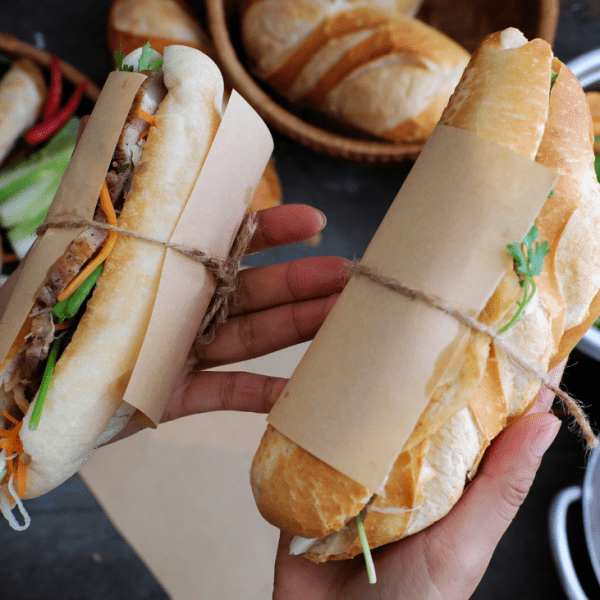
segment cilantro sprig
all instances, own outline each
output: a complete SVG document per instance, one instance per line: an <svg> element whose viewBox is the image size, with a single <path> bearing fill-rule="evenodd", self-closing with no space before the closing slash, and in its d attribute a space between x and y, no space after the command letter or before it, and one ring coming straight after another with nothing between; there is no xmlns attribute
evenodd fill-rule
<svg viewBox="0 0 600 600"><path fill-rule="evenodd" d="M139 61L138 71L151 70L157 70L161 68L163 64L164 60L154 60L150 65L149 62L153 52L150 46L150 42L147 42L142 48L142 52ZM133 65L125 65L124 61L126 54L122 52L122 43L118 51L114 51L114 55L118 71L131 72L135 72L135 69Z"/></svg>
<svg viewBox="0 0 600 600"><path fill-rule="evenodd" d="M551 251L548 247L548 240L542 243L536 242L534 247L534 242L538 238L539 232L534 224L521 243L508 244L507 247L515 263L516 268L520 278L519 281L521 287L524 288L524 295L522 300L517 302L519 307L517 311L510 321L500 329L500 333L505 331L518 320L522 318L524 309L536 293L536 285L533 277L541 275L545 256Z"/></svg>

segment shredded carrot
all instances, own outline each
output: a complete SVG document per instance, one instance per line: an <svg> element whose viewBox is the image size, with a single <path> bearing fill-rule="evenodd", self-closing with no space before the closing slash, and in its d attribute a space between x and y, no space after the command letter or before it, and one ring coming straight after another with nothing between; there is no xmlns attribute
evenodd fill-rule
<svg viewBox="0 0 600 600"><path fill-rule="evenodd" d="M141 109L139 109L138 118L141 118L147 121L151 126L155 124L155 117L149 113Z"/></svg>
<svg viewBox="0 0 600 600"><path fill-rule="evenodd" d="M22 500L26 490L26 465L22 463L19 456L17 464L17 477L18 481L17 494Z"/></svg>
<svg viewBox="0 0 600 600"><path fill-rule="evenodd" d="M152 115L141 109L139 109L138 118L143 119L148 122L150 126L155 125L155 117ZM138 141L148 136L149 130L146 130L138 136Z"/></svg>
<svg viewBox="0 0 600 600"><path fill-rule="evenodd" d="M62 293L57 296L57 301L59 302L71 296L75 291L87 278L110 254L116 242L116 232L109 231L108 237L102 249L99 253L79 274L67 287ZM107 218L108 224L115 226L117 225L117 219L105 179L100 195L100 200L101 206Z"/></svg>
<svg viewBox="0 0 600 600"><path fill-rule="evenodd" d="M62 323L56 323L54 326L55 330L62 330L67 329L73 325L76 320L73 316L73 318L67 320Z"/></svg>
<svg viewBox="0 0 600 600"><path fill-rule="evenodd" d="M5 411L2 411L4 416L12 422L16 423L15 427L11 430L0 430L0 435L3 439L0 440L0 448L5 450L7 456L12 456L17 453L17 457L6 461L7 477L10 479L16 468L19 481L19 490L18 495L22 498L25 492L26 481L25 472L23 467L19 467L20 461L20 457L23 452L23 446L19 436L23 423L22 421L18 422ZM12 497L8 499L11 503L15 501ZM15 459L17 462L15 466Z"/></svg>
<svg viewBox="0 0 600 600"><path fill-rule="evenodd" d="M20 422L15 418L13 417L4 410L3 409L2 413L5 418L14 424L18 424Z"/></svg>

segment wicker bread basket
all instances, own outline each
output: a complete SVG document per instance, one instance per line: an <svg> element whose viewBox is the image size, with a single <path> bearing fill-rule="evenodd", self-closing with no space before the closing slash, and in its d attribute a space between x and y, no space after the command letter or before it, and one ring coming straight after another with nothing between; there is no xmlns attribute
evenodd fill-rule
<svg viewBox="0 0 600 600"><path fill-rule="evenodd" d="M377 164L395 163L417 157L423 145L395 144L344 131L321 115L305 110L299 110L257 81L247 70L244 52L240 41L239 10L242 0L207 0L208 27L214 44L219 64L230 84L248 100L267 123L284 134L318 152L358 162ZM552 43L555 35L559 10L559 0L425 0L416 16L447 34L472 52L482 38L489 33L511 26L519 28L529 39L540 37Z"/></svg>

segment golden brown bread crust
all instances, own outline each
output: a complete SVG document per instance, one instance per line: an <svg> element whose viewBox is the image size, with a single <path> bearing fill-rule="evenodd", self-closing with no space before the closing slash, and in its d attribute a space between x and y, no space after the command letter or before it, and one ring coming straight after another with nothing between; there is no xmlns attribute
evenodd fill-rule
<svg viewBox="0 0 600 600"><path fill-rule="evenodd" d="M109 10L108 17L108 33L109 47L112 52L122 47L122 52L128 54L132 51L150 41L152 48L161 54L166 46L177 44L190 46L198 49L212 56L212 48L208 38L194 18L188 6L181 0L114 0Z"/></svg>
<svg viewBox="0 0 600 600"><path fill-rule="evenodd" d="M592 234L600 228L600 187L595 179L589 111L579 82L565 66L552 57L550 46L539 40L527 43L513 29L487 37L475 54L445 112L441 121L510 145L516 151L560 173L559 180L536 220L541 241L548 240L552 252L546 258L542 275L536 278L538 290L524 317L503 334L502 338L546 371L564 359L600 311L600 245ZM445 515L461 495L466 477L473 477L488 444L510 421L527 410L535 399L540 384L514 368L494 345L474 332L465 351L465 359L456 381L438 387L431 402L397 460L385 488L385 497L376 496L365 506L356 496L352 510L345 510L342 519L350 522L340 530L330 534L329 522L297 521L292 531L304 537L315 537L315 524L322 528L321 538L305 556L316 562L352 557L361 552L353 517L361 511L371 548L417 532ZM260 513L271 516L284 511L290 492L298 483L287 479L280 453L306 465L317 460L297 452L295 444L279 434L276 450L271 443L276 431L271 428L266 431L254 461L251 476ZM507 272L479 319L496 327L507 321L514 312L520 288L513 270ZM328 514L325 495L338 485L333 482L324 485L314 476L310 489L320 502L322 515ZM526 119L520 118L523 95L517 84L526 86L527 98L538 111ZM278 509L261 505L267 497L265 488L276 485ZM551 66L559 74L549 95ZM526 129L522 139L516 134L518 128ZM296 509L295 518L310 511ZM346 477L338 473L338 480L347 485ZM509 99L511 93L516 98L514 107ZM486 121L480 118L480 110L487 115ZM295 470L302 471L300 464L293 464ZM532 72L533 56L538 62ZM508 83L508 90L498 89ZM445 410L436 409L440 402ZM263 460L269 452L269 463Z"/></svg>
<svg viewBox="0 0 600 600"><path fill-rule="evenodd" d="M328 0L257 0L244 3L242 10L242 38L253 72L280 93L296 103L323 111L331 117L378 136L401 142L423 141L430 135L469 57L465 50L440 32L417 20L384 10L366 2L332 2Z"/></svg>

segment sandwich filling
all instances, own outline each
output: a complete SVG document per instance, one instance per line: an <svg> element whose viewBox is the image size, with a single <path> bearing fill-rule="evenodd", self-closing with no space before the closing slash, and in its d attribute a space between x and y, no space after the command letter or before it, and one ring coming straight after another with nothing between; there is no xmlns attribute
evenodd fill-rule
<svg viewBox="0 0 600 600"><path fill-rule="evenodd" d="M0 370L0 509L15 530L25 529L29 524L29 518L21 502L26 490L26 468L31 459L24 452L19 436L23 418L31 408L32 412L29 428L34 430L42 417L44 398L52 376L53 367L73 334L84 311L84 306L101 272L103 263L114 244L115 232L90 227L76 237L56 264L35 301L33 307ZM148 69L148 54L155 55L146 44L139 61L140 72L148 76L137 92L118 140L110 167L103 185L94 220L115 225L130 187L135 169L139 163L148 133L160 104L167 92L161 71L162 61L155 61ZM26 522L21 526L12 513L16 505ZM123 60L121 55L120 70L134 70L130 67L122 68Z"/></svg>

